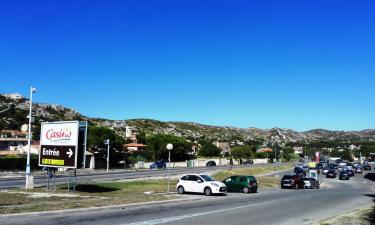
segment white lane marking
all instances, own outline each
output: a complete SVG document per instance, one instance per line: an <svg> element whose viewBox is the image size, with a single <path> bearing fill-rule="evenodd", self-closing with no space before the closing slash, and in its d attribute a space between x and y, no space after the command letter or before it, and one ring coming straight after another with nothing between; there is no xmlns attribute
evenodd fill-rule
<svg viewBox="0 0 375 225"><path fill-rule="evenodd" d="M180 216L163 218L154 220L145 221L127 224L120 224L123 225L154 225L166 223L180 220L195 217L202 216L206 215L219 213L233 210L246 208L256 206L272 203L279 201L280 200L273 200L275 201L271 201L260 203L254 204L230 208L219 210L196 213L185 215Z"/></svg>

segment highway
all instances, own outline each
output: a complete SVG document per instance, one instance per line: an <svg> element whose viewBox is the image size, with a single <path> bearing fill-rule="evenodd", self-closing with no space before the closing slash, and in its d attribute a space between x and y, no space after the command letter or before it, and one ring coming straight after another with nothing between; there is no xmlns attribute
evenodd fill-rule
<svg viewBox="0 0 375 225"><path fill-rule="evenodd" d="M220 224L224 225L255 224L260 225L265 224L308 224L316 220L333 216L374 202L375 198L373 181L363 178L363 174L358 174L349 181L322 178L322 188L318 190L282 190L277 188L259 189L259 193L253 194L232 193L222 196L183 195L189 198L180 202L156 204L149 204L138 206L121 207L105 209L62 213L47 213L18 216L0 216L0 224L66 224L115 225L176 224L180 225L201 224Z"/></svg>

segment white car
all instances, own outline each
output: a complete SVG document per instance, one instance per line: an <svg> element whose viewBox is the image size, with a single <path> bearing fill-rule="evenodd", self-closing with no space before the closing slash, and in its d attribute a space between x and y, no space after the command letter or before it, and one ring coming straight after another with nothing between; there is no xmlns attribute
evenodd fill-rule
<svg viewBox="0 0 375 225"><path fill-rule="evenodd" d="M227 192L227 188L225 184L221 182L217 181L213 178L209 176L205 175L198 175L192 174L190 175L186 175L180 178L176 186L176 187L178 194L182 194L186 192L202 193L208 196L209 196L213 194L220 194L225 193Z"/></svg>

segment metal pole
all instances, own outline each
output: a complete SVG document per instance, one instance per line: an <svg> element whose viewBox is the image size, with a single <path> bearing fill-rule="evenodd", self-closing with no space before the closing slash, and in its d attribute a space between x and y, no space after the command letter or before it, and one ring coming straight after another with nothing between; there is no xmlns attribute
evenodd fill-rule
<svg viewBox="0 0 375 225"><path fill-rule="evenodd" d="M30 159L31 141L31 131L32 113L32 96L35 89L32 87L30 87L30 96L29 113L29 118L28 135L28 148L27 155L26 172L26 189L29 189L29 185L30 167Z"/></svg>
<svg viewBox="0 0 375 225"><path fill-rule="evenodd" d="M107 155L107 172L109 172L109 152L110 146L108 141Z"/></svg>
<svg viewBox="0 0 375 225"><path fill-rule="evenodd" d="M168 194L170 191L170 170L171 156L170 158L171 154L170 156L171 152L169 149L168 153L169 151L169 159L168 174Z"/></svg>

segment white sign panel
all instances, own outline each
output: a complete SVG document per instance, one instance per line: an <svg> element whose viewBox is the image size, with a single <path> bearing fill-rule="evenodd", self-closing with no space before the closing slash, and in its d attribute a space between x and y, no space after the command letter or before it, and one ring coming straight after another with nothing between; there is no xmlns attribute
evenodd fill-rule
<svg viewBox="0 0 375 225"><path fill-rule="evenodd" d="M44 145L48 145L69 146L76 146L78 142L78 134L79 122L73 121L74 122L54 123L42 123L41 138L41 144Z"/></svg>
<svg viewBox="0 0 375 225"><path fill-rule="evenodd" d="M78 147L79 133L79 121L64 121L62 122L47 122L41 124L41 149L39 155L39 166L52 167L77 168Z"/></svg>

